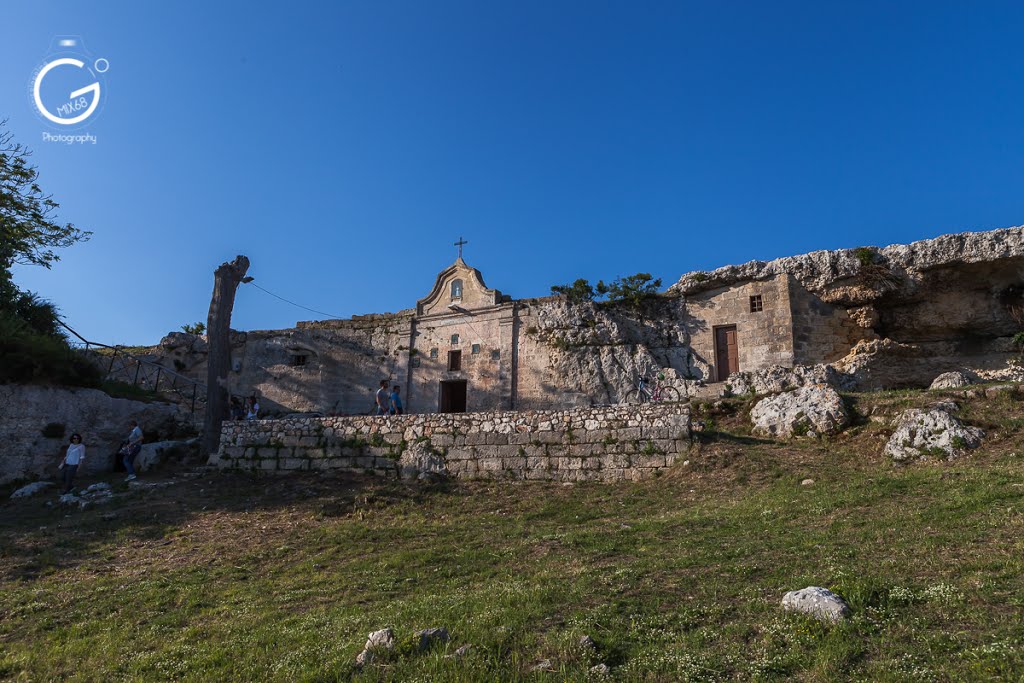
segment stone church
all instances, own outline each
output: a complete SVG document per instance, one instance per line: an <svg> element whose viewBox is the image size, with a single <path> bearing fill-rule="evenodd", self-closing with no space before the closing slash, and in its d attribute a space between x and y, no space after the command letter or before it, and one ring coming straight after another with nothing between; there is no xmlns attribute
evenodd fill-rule
<svg viewBox="0 0 1024 683"><path fill-rule="evenodd" d="M828 364L849 376L849 387L926 386L935 374L955 368L994 378L1011 371L1017 353L1011 338L1024 327L1024 240L1020 227L987 232L945 236L908 245L822 252L689 274L636 310L605 303L570 303L563 297L515 299L487 286L481 273L460 258L439 273L430 291L411 308L397 313L356 316L350 319L302 322L290 330L235 332L229 388L235 395L259 394L270 413L364 414L371 410L373 393L382 378L399 388L409 413L545 409L623 402L641 377L660 373L684 395L728 392L730 376L772 368ZM169 365L201 378L206 360L181 334L167 336L156 353Z"/></svg>

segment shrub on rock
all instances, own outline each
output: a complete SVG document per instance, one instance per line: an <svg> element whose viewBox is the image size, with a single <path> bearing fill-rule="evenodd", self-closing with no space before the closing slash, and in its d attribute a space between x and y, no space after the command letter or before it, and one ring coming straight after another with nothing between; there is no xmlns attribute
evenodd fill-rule
<svg viewBox="0 0 1024 683"><path fill-rule="evenodd" d="M836 433L849 423L849 416L841 396L831 387L823 385L815 385L801 388L764 399L758 402L750 412L755 432L776 437L785 438L796 436L813 436Z"/></svg>

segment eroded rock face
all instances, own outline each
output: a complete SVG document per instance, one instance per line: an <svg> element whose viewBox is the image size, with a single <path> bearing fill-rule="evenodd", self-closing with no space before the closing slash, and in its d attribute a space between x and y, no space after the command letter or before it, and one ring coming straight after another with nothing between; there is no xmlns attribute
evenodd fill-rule
<svg viewBox="0 0 1024 683"><path fill-rule="evenodd" d="M929 387L930 390L960 388L971 384L971 379L965 373L957 371L953 371L944 373L935 378Z"/></svg>
<svg viewBox="0 0 1024 683"><path fill-rule="evenodd" d="M93 389L14 385L0 385L0 463L0 483L22 478L30 478L56 474L56 468L65 453L71 433L80 433L86 448L86 458L79 470L79 476L88 475L111 470L119 444L127 438L132 420L138 421L145 433L170 434L178 431L178 423L185 418L176 406L160 403L147 403L111 397L101 391Z"/></svg>
<svg viewBox="0 0 1024 683"><path fill-rule="evenodd" d="M399 460L400 475L404 479L432 479L447 476L447 467L443 455L430 446L429 441L416 440L410 444L402 454Z"/></svg>
<svg viewBox="0 0 1024 683"><path fill-rule="evenodd" d="M750 413L755 432L780 438L789 438L795 436L814 436L836 433L849 423L849 416L841 397L833 388L822 385L816 385L801 388L764 399L758 402Z"/></svg>
<svg viewBox="0 0 1024 683"><path fill-rule="evenodd" d="M957 418L950 414L948 405L940 405L926 410L910 409L901 414L896 423L896 429L885 447L885 454L898 462L908 461L930 456L952 458L980 445L985 432L980 429L963 425Z"/></svg>
<svg viewBox="0 0 1024 683"><path fill-rule="evenodd" d="M727 384L732 394L738 396L749 394L768 394L788 391L805 386L828 385L843 388L848 383L848 379L831 365L799 366L791 368L773 366L755 371L734 373L728 377Z"/></svg>
<svg viewBox="0 0 1024 683"><path fill-rule="evenodd" d="M828 623L837 623L846 619L851 615L851 611L847 603L841 597L825 588L815 586L811 586L804 589L787 592L784 596L781 603L784 610L801 613Z"/></svg>

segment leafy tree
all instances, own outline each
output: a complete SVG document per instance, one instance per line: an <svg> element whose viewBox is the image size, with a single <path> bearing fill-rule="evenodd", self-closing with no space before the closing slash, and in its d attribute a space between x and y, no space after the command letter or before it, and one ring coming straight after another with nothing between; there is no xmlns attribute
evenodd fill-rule
<svg viewBox="0 0 1024 683"><path fill-rule="evenodd" d="M49 268L60 258L55 249L64 248L89 239L91 233L77 228L70 223L61 225L54 218L59 205L38 184L39 170L29 163L30 151L12 138L13 134L6 129L6 119L0 123L0 304L10 306L18 294L10 272L14 265L38 265Z"/></svg>
<svg viewBox="0 0 1024 683"><path fill-rule="evenodd" d="M27 161L32 153L14 140L12 134L5 129L6 121L0 120L0 359L0 382L47 382L83 386L99 386L102 374L88 359L71 348L60 326L60 317L56 306L36 294L19 290L13 282L12 269L14 265L37 265L49 268L60 258L54 250L87 240L91 233L55 221L54 216L59 206L38 184L39 171Z"/></svg>
<svg viewBox="0 0 1024 683"><path fill-rule="evenodd" d="M599 281L597 287L597 292L602 295L607 295L609 303L620 303L634 309L638 309L646 299L656 294L662 283L661 278L655 279L648 273L638 273L630 276L618 278L610 284Z"/></svg>
<svg viewBox="0 0 1024 683"><path fill-rule="evenodd" d="M593 301L595 297L595 290L586 279L581 278L576 280L570 285L560 285L552 286L551 290L553 294L565 296L569 302L576 303L580 303L588 301Z"/></svg>
<svg viewBox="0 0 1024 683"><path fill-rule="evenodd" d="M182 331L189 334L199 335L203 335L206 330L206 324L200 321L193 324L186 324L181 327Z"/></svg>

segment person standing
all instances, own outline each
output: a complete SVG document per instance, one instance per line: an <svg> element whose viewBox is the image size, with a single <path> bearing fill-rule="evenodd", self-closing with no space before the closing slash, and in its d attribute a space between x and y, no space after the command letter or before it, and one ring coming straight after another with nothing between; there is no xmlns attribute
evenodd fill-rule
<svg viewBox="0 0 1024 683"><path fill-rule="evenodd" d="M64 495L72 492L74 479L80 465L84 462L85 456L85 447L82 442L82 438L78 433L74 433L70 438L70 444L61 463L61 468L63 469Z"/></svg>
<svg viewBox="0 0 1024 683"><path fill-rule="evenodd" d="M376 415L389 415L389 410L390 396L388 392L388 384L387 380L381 380L380 386L375 395L376 411Z"/></svg>
<svg viewBox="0 0 1024 683"><path fill-rule="evenodd" d="M394 385L390 397L390 413L394 415L402 415L404 412L399 392L400 392L400 386Z"/></svg>
<svg viewBox="0 0 1024 683"><path fill-rule="evenodd" d="M128 473L126 481L131 481L137 479L134 467L134 462L140 451L143 440L143 435L141 430L137 421L131 421L132 430L129 435L125 449L125 454L123 458L123 463Z"/></svg>

